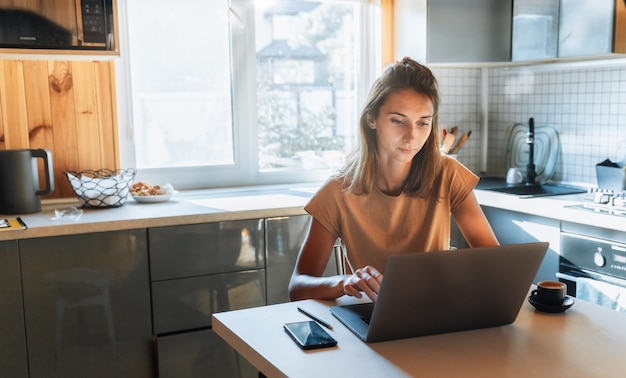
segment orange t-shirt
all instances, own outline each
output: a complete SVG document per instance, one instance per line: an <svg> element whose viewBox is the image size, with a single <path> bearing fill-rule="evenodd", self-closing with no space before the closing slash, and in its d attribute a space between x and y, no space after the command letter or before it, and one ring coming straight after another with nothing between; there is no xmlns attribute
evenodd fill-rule
<svg viewBox="0 0 626 378"><path fill-rule="evenodd" d="M431 198L410 197L403 194L396 196L389 196L374 188L369 194L353 194L342 188L342 179L333 177L324 184L304 208L310 214L329 232L335 237L341 237L346 246L348 258L355 269L369 264L383 273L388 255L412 252L449 249L450 237L450 215L472 191L479 178L459 162L451 158L443 158L442 168L434 187L439 188L439 192Z"/></svg>

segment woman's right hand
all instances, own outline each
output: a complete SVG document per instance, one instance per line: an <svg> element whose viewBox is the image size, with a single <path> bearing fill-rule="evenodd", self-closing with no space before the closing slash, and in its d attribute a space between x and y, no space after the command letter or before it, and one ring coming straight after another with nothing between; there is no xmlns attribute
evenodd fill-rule
<svg viewBox="0 0 626 378"><path fill-rule="evenodd" d="M377 299L380 288L382 282L383 276L378 270L370 266L366 266L356 270L352 276L345 280L343 285L345 294L359 298L363 297L362 296L361 292L365 293L374 303Z"/></svg>

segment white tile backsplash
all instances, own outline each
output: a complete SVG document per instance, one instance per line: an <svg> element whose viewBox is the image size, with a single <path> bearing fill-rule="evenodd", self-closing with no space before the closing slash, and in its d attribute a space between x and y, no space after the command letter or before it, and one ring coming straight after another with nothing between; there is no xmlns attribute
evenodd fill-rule
<svg viewBox="0 0 626 378"><path fill-rule="evenodd" d="M626 161L626 59L593 62L494 68L483 70L479 68L450 68L434 67L433 71L439 80L441 93L440 126L448 128L457 124L461 132L472 130L472 134L468 142L458 155L459 160L475 172L488 176L504 176L506 171L507 129L518 123L527 123L529 118L533 116L537 125L550 125L557 130L560 140L560 154L556 172L551 180L596 185L595 164L608 158L617 162ZM480 172L481 126L481 96L488 96L488 151L487 172ZM484 71L488 76L488 94L481 92L481 76Z"/></svg>
<svg viewBox="0 0 626 378"><path fill-rule="evenodd" d="M441 100L439 112L439 123L441 128L449 129L458 125L459 135L471 131L472 133L466 143L457 154L459 159L474 172L479 172L480 162L481 106L481 70L464 68L434 68L433 72L439 80Z"/></svg>

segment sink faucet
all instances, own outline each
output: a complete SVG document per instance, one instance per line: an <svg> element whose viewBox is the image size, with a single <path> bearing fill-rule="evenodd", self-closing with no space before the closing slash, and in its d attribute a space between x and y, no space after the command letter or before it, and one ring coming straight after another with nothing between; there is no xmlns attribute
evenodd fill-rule
<svg viewBox="0 0 626 378"><path fill-rule="evenodd" d="M526 185L534 185L537 174L535 170L534 157L534 131L535 127L534 123L534 119L531 117L529 120L529 129L526 142L529 147L529 161L527 166L526 179Z"/></svg>

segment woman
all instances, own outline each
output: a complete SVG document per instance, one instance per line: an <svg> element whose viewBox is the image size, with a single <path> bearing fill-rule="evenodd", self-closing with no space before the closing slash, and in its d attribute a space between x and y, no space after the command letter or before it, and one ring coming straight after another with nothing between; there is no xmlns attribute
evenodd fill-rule
<svg viewBox="0 0 626 378"><path fill-rule="evenodd" d="M499 245L473 193L478 177L457 161L441 153L438 120L439 97L437 81L429 69L407 57L385 68L383 74L374 83L360 118L360 144L338 174L327 181L304 209L314 217L301 249L289 286L290 300L311 298L332 299L348 294L360 298L363 293L375 302L382 281L386 258L392 254L449 249L450 215L454 216L460 230L471 247ZM348 275L321 277L338 237L345 243L347 264L356 270Z"/></svg>

